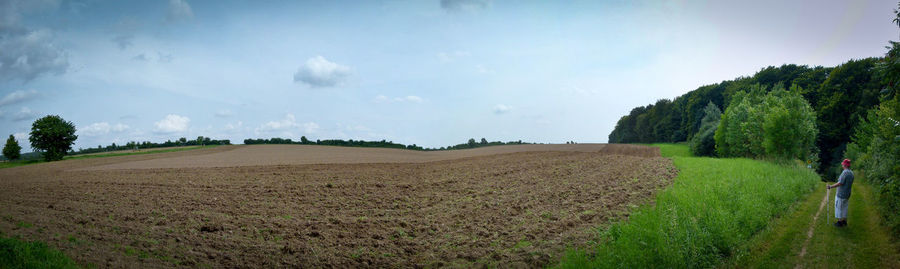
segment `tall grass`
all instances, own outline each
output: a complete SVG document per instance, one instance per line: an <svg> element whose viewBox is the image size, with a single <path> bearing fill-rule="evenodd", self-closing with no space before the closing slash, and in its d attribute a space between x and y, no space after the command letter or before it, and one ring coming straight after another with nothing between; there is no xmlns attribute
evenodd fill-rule
<svg viewBox="0 0 900 269"><path fill-rule="evenodd" d="M77 264L58 250L50 248L46 244L37 241L31 242L26 242L16 238L6 237L0 232L0 268L80 268Z"/></svg>
<svg viewBox="0 0 900 269"><path fill-rule="evenodd" d="M569 250L559 267L568 268L599 267L604 268L705 268L718 266L724 257L730 257L738 247L764 228L773 219L783 213L795 202L813 189L820 178L814 173L804 168L746 159L722 159L690 157L686 145L659 145L664 156L671 157L680 171L672 186L658 194L655 205L646 205L639 208L630 216L628 221L614 224L602 234L598 245L590 250Z"/></svg>

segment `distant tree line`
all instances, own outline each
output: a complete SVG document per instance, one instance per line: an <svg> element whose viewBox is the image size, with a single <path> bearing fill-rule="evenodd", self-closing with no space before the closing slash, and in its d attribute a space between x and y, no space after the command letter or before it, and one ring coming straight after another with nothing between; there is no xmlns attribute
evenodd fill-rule
<svg viewBox="0 0 900 269"><path fill-rule="evenodd" d="M489 146L506 145L532 144L527 142L522 142L521 140L515 141L504 142L500 141L496 141L490 142L483 138L478 142L473 138L470 138L466 143L448 146L435 149L429 149L432 150L448 150L467 149L483 147Z"/></svg>
<svg viewBox="0 0 900 269"><path fill-rule="evenodd" d="M416 146L415 144L411 145L406 145L384 140L379 141L349 140L332 139L311 141L302 135L300 141L294 141L291 139L280 138L260 139L244 139L244 144L250 145L255 144L291 144L314 145L344 146L349 147L369 147L390 148L407 149L422 150L422 147Z"/></svg>
<svg viewBox="0 0 900 269"><path fill-rule="evenodd" d="M366 147L389 148L430 151L441 150L466 149L488 146L522 144L530 144L520 141L501 142L499 141L489 142L483 137L479 143L473 138L466 143L438 148L424 148L415 144L407 145L384 140L379 141L349 140L332 139L326 140L318 140L312 141L302 136L299 142L291 139L280 138L260 139L245 139L243 143L248 145L257 144L290 144L313 145L343 146L348 147Z"/></svg>
<svg viewBox="0 0 900 269"><path fill-rule="evenodd" d="M77 151L71 152L70 155L85 154L123 150L132 150L167 147L189 146L218 145L232 145L229 139L218 140L212 139L209 137L200 136L196 139L192 140L182 137L174 141L170 140L160 143L156 143L148 141L139 142L133 141L118 145L115 143L105 146L99 145L95 148L89 148L85 149L81 148Z"/></svg>

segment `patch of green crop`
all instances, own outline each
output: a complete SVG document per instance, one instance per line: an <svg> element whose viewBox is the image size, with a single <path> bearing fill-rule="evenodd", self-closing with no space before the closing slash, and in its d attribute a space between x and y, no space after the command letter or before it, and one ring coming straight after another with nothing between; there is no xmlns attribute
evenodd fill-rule
<svg viewBox="0 0 900 269"><path fill-rule="evenodd" d="M772 219L783 213L799 199L812 191L820 177L813 172L804 168L746 159L723 159L691 157L686 145L660 145L662 155L671 157L679 172L672 185L658 194L654 204L641 206L632 212L627 221L616 223L602 233L594 250L589 252L583 249L568 251L559 267L572 268L707 268L720 264L723 258L733 255L737 248L766 227Z"/></svg>
<svg viewBox="0 0 900 269"><path fill-rule="evenodd" d="M18 238L8 238L0 233L0 268L79 268L77 264L58 250L48 247L45 243L36 241L29 242L23 241Z"/></svg>

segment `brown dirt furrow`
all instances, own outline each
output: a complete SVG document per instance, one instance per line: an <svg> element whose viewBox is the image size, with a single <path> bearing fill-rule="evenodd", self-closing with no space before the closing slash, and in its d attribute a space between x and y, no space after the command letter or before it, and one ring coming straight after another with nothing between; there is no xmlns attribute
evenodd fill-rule
<svg viewBox="0 0 900 269"><path fill-rule="evenodd" d="M32 240L41 240L62 250L78 261L104 267L349 267L470 267L482 265L508 267L539 267L554 262L568 246L578 246L596 238L596 227L626 217L629 206L647 202L657 191L671 183L677 172L669 159L654 156L637 147L634 156L595 152L563 151L533 151L425 162L401 163L351 163L150 169L76 170L95 163L65 164L9 172L0 170L0 231ZM201 157L238 150L229 149L195 156ZM98 164L103 165L136 161L126 160Z"/></svg>
<svg viewBox="0 0 900 269"><path fill-rule="evenodd" d="M80 168L82 170L138 169L173 168L195 168L274 165L326 164L347 163L416 163L520 152L549 151L597 152L604 151L609 154L644 156L659 156L658 148L629 145L583 144L530 144L528 145L513 145L495 146L461 150L441 151L417 151L398 149L345 147L306 145L262 145L230 146L233 150L223 151L201 155L188 155L169 158L162 158L124 162Z"/></svg>

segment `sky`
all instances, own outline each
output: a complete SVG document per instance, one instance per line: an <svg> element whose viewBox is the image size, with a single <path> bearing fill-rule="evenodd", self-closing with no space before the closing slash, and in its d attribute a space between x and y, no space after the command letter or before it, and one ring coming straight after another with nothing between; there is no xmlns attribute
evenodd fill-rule
<svg viewBox="0 0 900 269"><path fill-rule="evenodd" d="M343 1L202 1L195 0L119 1L0 0L0 136L14 135L28 152L28 133L35 118L57 114L77 126L75 149L133 141L157 142L202 136L242 143L245 138L260 138L384 140L435 148L467 142L469 138L503 141L605 143L617 120L634 108L665 98L672 99L698 87L753 74L766 66L789 64L832 67L851 59L883 56L889 40L897 40L900 32L892 21L897 2L883 0L783 1L509 1L495 0Z"/></svg>

